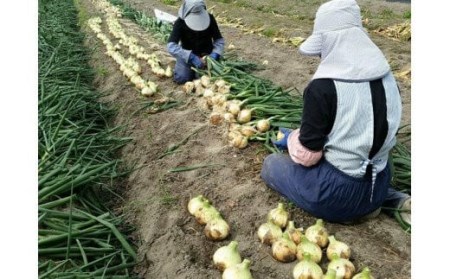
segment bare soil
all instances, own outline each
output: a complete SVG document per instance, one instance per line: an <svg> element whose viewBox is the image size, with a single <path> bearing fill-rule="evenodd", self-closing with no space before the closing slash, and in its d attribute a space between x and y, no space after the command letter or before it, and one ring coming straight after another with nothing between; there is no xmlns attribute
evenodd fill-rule
<svg viewBox="0 0 450 279"><path fill-rule="evenodd" d="M221 273L213 267L212 256L216 249L234 240L238 241L241 257L252 260L251 271L254 278L292 278L292 272L295 262L286 264L275 261L270 254L270 247L260 243L256 235L257 227L265 222L267 213L280 202L286 202L279 195L264 185L259 174L264 157L268 154L260 144L251 142L247 148L240 150L229 147L224 136L225 127L208 125L207 114L198 107L196 97L183 93L180 87L168 79L158 79L150 74L146 77L157 81L161 92L149 99L140 95L121 73L113 60L104 54L105 48L87 27L86 45L92 49L92 64L97 72L96 85L99 91L107 94L103 99L118 108L118 115L114 124L126 127L124 134L134 139L123 148L120 155L126 164L140 166L120 186L125 194L123 203L119 209L137 229L134 236L138 249L139 263L135 271L143 278L221 278ZM411 278L411 239L390 216L382 214L378 217L361 224L345 225L326 223L327 228L336 238L349 244L352 249L352 261L359 272L365 266L370 266L375 278L400 279ZM295 47L272 42L271 36L245 33L238 28L219 26L228 44L233 43L236 47L235 53L243 59L259 63L265 60L270 61L265 69L254 73L286 88L295 87L302 91L318 65L319 59L300 56ZM270 28L280 30L289 35L307 37L311 31L315 12L322 1L270 1L241 0L237 1L207 1L208 8L214 6L215 14L226 11L229 18L241 18L246 26ZM199 194L206 196L221 213L231 226L231 235L225 240L218 243L207 240L203 232L203 226L197 224L186 208L189 199ZM358 3L376 27L402 22L402 14L410 10L410 3L405 1L373 1L365 0ZM410 63L410 42L402 42L371 33L371 37L386 55L396 71L407 68ZM165 64L172 63L164 45L131 21L122 18L121 23L127 34L137 37L146 48L155 43L160 44L159 54ZM180 1L173 7L156 0L126 0L136 9L153 16L153 7L175 14ZM158 99L165 96L181 102L177 107L157 113L149 113L147 109L139 110L145 102ZM289 207L289 211L296 225L305 228L313 224L316 218L298 208ZM410 123L410 81L399 80L404 105L403 120L404 124ZM91 0L80 0L81 11L86 16L104 16L93 5ZM158 159L168 147L179 143L189 135L192 135L177 153ZM172 168L212 163L210 167L183 172L170 172ZM323 260L322 267L326 268L327 261Z"/></svg>

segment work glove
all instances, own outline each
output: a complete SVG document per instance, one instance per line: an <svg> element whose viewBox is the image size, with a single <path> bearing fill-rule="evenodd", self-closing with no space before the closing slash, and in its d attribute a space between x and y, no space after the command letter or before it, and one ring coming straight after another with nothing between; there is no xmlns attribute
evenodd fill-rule
<svg viewBox="0 0 450 279"><path fill-rule="evenodd" d="M220 57L220 55L214 52L213 52L208 56L211 58L215 60L218 60Z"/></svg>
<svg viewBox="0 0 450 279"><path fill-rule="evenodd" d="M200 69L204 68L205 64L203 62L201 58L191 52L190 56L189 57L188 62L194 66L195 68Z"/></svg>
<svg viewBox="0 0 450 279"><path fill-rule="evenodd" d="M287 150L288 148L288 138L290 134L293 130L292 129L284 128L279 128L279 133L282 132L280 133L284 136L280 139L276 140L272 139L272 143L279 149L282 150Z"/></svg>

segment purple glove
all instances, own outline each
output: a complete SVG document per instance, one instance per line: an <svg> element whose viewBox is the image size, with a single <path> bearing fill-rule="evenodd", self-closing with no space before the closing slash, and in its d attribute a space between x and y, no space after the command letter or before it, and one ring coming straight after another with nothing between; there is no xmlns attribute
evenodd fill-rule
<svg viewBox="0 0 450 279"><path fill-rule="evenodd" d="M287 150L288 148L288 138L290 134L292 131L292 129L283 128L279 128L279 131L283 134L283 138L279 140L273 140L272 138L272 143L279 149L283 150Z"/></svg>
<svg viewBox="0 0 450 279"><path fill-rule="evenodd" d="M191 52L190 56L189 57L188 62L192 64L195 67L199 69L205 68L204 67L205 65L201 59L201 58Z"/></svg>
<svg viewBox="0 0 450 279"><path fill-rule="evenodd" d="M214 52L213 52L209 55L212 59L217 60L220 58L220 55Z"/></svg>

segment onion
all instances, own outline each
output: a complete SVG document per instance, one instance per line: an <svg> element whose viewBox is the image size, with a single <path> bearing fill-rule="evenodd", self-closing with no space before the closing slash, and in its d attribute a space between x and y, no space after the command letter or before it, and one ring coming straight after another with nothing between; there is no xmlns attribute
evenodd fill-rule
<svg viewBox="0 0 450 279"><path fill-rule="evenodd" d="M227 100L225 96L223 95L216 95L212 97L212 103L215 105L221 105L225 104L226 100Z"/></svg>
<svg viewBox="0 0 450 279"><path fill-rule="evenodd" d="M266 119L262 119L257 122L256 127L259 132L265 132L269 130L270 128L270 121Z"/></svg>
<svg viewBox="0 0 450 279"><path fill-rule="evenodd" d="M241 263L242 259L237 248L238 246L238 242L236 241L231 241L227 246L219 247L221 248L217 249L213 256L213 258L214 266L220 270L220 271L224 271L225 269L234 265L237 264Z"/></svg>
<svg viewBox="0 0 450 279"><path fill-rule="evenodd" d="M351 251L348 245L343 242L336 240L334 236L330 236L328 237L329 241L329 244L326 251L327 256L330 261L332 259L332 255L335 253L341 258L349 259L351 254Z"/></svg>
<svg viewBox="0 0 450 279"><path fill-rule="evenodd" d="M194 216L199 224L204 225L217 218L221 218L220 213L207 201L206 200L203 207L198 210L197 211L194 215Z"/></svg>
<svg viewBox="0 0 450 279"><path fill-rule="evenodd" d="M322 219L318 219L315 224L307 228L305 232L305 236L311 241L315 243L321 247L322 248L326 247L328 243L328 235L329 235L327 230L324 226L324 223Z"/></svg>
<svg viewBox="0 0 450 279"><path fill-rule="evenodd" d="M218 79L220 80L216 80L214 84L218 87L218 88L223 87L226 85L226 81L222 79Z"/></svg>
<svg viewBox="0 0 450 279"><path fill-rule="evenodd" d="M234 122L236 121L233 114L232 114L228 112L224 114L223 117L226 122Z"/></svg>
<svg viewBox="0 0 450 279"><path fill-rule="evenodd" d="M322 251L320 247L315 243L310 241L304 236L303 237L302 235L300 244L297 247L297 251L296 255L299 260L302 260L303 258L304 253L308 253L311 257L311 260L315 262L316 263L320 263L320 262L322 258Z"/></svg>
<svg viewBox="0 0 450 279"><path fill-rule="evenodd" d="M200 79L197 79L193 81L194 85L196 90L200 88L203 88L202 84Z"/></svg>
<svg viewBox="0 0 450 279"><path fill-rule="evenodd" d="M303 260L296 264L293 270L293 275L294 279L302 279L306 278L311 279L322 279L323 275L323 272L320 266L312 260L311 261L311 256L308 252L303 255Z"/></svg>
<svg viewBox="0 0 450 279"><path fill-rule="evenodd" d="M248 139L244 136L239 133L233 132L231 132L227 135L232 138L231 139L230 142L231 146L241 149L246 147L248 144Z"/></svg>
<svg viewBox="0 0 450 279"><path fill-rule="evenodd" d="M284 133L279 130L277 134L277 138L276 136L277 141L278 141L284 138L285 134L284 136Z"/></svg>
<svg viewBox="0 0 450 279"><path fill-rule="evenodd" d="M289 213L285 210L285 206L284 203L278 203L278 204L277 208L275 208L269 211L268 216L268 222L272 222L278 226L282 229L286 227L289 219Z"/></svg>
<svg viewBox="0 0 450 279"><path fill-rule="evenodd" d="M363 268L362 272L355 275L352 279L374 279L374 278L371 273L370 269L368 267L364 267L366 268Z"/></svg>
<svg viewBox="0 0 450 279"><path fill-rule="evenodd" d="M324 279L340 279L336 277L336 270L332 269L328 269L327 272L323 278Z"/></svg>
<svg viewBox="0 0 450 279"><path fill-rule="evenodd" d="M190 200L188 203L188 210L190 214L195 215L197 211L203 207L205 203L206 202L210 202L202 195L198 195Z"/></svg>
<svg viewBox="0 0 450 279"><path fill-rule="evenodd" d="M154 93L154 91L150 88L151 87L145 86L141 89L141 94L145 96L152 96Z"/></svg>
<svg viewBox="0 0 450 279"><path fill-rule="evenodd" d="M251 261L247 259L244 259L243 262L232 266L225 269L222 275L222 279L251 279L253 278L250 271L250 265Z"/></svg>
<svg viewBox="0 0 450 279"><path fill-rule="evenodd" d="M172 77L173 75L173 71L171 67L170 68L170 64L166 69L165 72L165 76L168 77Z"/></svg>
<svg viewBox="0 0 450 279"><path fill-rule="evenodd" d="M295 228L294 221L288 221L288 224L285 230L289 235L290 239L297 245L299 244L303 235L302 233L303 229L297 228Z"/></svg>
<svg viewBox="0 0 450 279"><path fill-rule="evenodd" d="M226 86L220 87L218 89L218 93L222 94L226 94L230 93L230 87L232 86L227 85Z"/></svg>
<svg viewBox="0 0 450 279"><path fill-rule="evenodd" d="M258 237L262 243L271 245L273 243L279 238L282 237L283 232L282 231L280 227L271 222L267 222L259 226L257 233Z"/></svg>
<svg viewBox="0 0 450 279"><path fill-rule="evenodd" d="M203 87L208 88L210 85L210 77L206 75L203 75L200 79L201 83Z"/></svg>
<svg viewBox="0 0 450 279"><path fill-rule="evenodd" d="M238 116L238 115L240 111L240 103L235 101L232 101L228 102L228 111L233 114L233 115Z"/></svg>
<svg viewBox="0 0 450 279"><path fill-rule="evenodd" d="M254 127L250 126L241 126L240 133L241 131L241 134L247 137L250 137L257 133L257 131Z"/></svg>
<svg viewBox="0 0 450 279"><path fill-rule="evenodd" d="M242 124L250 121L252 116L252 110L250 109L244 109L240 111L237 118L237 121Z"/></svg>
<svg viewBox="0 0 450 279"><path fill-rule="evenodd" d="M187 82L183 85L183 91L188 94L192 93L192 92L194 88L194 83L189 81Z"/></svg>
<svg viewBox="0 0 450 279"><path fill-rule="evenodd" d="M207 238L214 241L222 240L226 238L229 234L230 230L230 228L227 222L220 217L212 220L207 223L204 229L204 232Z"/></svg>
<svg viewBox="0 0 450 279"><path fill-rule="evenodd" d="M355 271L355 266L348 259L340 258L338 254L334 253L330 262L327 268L336 270L336 275L337 277L341 277L344 279L351 279Z"/></svg>
<svg viewBox="0 0 450 279"><path fill-rule="evenodd" d="M286 263L294 261L297 257L296 256L297 248L295 243L291 240L290 240L288 232L284 232L281 237L276 240L272 245L272 256L278 261Z"/></svg>
<svg viewBox="0 0 450 279"><path fill-rule="evenodd" d="M212 112L210 115L209 119L211 124L216 126L221 124L223 120L223 117L221 113L217 112Z"/></svg>

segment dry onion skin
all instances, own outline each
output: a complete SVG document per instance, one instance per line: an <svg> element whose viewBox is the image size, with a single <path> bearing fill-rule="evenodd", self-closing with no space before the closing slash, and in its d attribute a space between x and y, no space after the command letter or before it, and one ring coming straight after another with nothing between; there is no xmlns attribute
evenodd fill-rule
<svg viewBox="0 0 450 279"><path fill-rule="evenodd" d="M227 222L220 217L219 217L212 220L207 223L204 229L204 232L207 238L214 241L219 241L224 239L229 235L230 229L230 228Z"/></svg>
<svg viewBox="0 0 450 279"><path fill-rule="evenodd" d="M322 279L323 275L323 272L321 268L318 264L311 260L311 255L307 254L306 252L303 256L303 260L296 264L293 270L293 275L294 279Z"/></svg>
<svg viewBox="0 0 450 279"><path fill-rule="evenodd" d="M289 234L285 231L282 236L283 237L278 238L272 245L272 254L273 258L280 262L287 263L294 261L297 257L296 256L297 248L295 243L289 238Z"/></svg>
<svg viewBox="0 0 450 279"><path fill-rule="evenodd" d="M277 208L271 209L268 214L268 222L272 222L278 226L283 229L287 226L289 218L289 213L286 211L284 203L278 203L278 204Z"/></svg>
<svg viewBox="0 0 450 279"><path fill-rule="evenodd" d="M336 277L346 279L351 279L353 275L355 272L355 267L352 262L351 263L348 259L340 258L338 254L334 254L333 253L332 258L327 267L327 269L332 269L336 270Z"/></svg>
<svg viewBox="0 0 450 279"><path fill-rule="evenodd" d="M364 267L366 268L363 268L362 272L355 275L352 279L374 279L374 278L371 273L370 269L368 267Z"/></svg>
<svg viewBox="0 0 450 279"><path fill-rule="evenodd" d="M238 250L238 242L236 241L231 241L227 246L219 247L221 248L217 249L213 256L213 262L215 267L221 271L223 271L227 268L233 266L233 265L241 263L242 260Z"/></svg>
<svg viewBox="0 0 450 279"><path fill-rule="evenodd" d="M321 248L325 248L328 244L328 238L329 234L327 230L324 226L324 221L321 219L317 219L316 223L313 225L307 228L305 232L305 236L311 241L315 243L321 247Z"/></svg>
<svg viewBox="0 0 450 279"><path fill-rule="evenodd" d="M297 247L297 253L296 255L299 261L303 260L303 255L307 252L310 256L311 260L315 262L316 263L320 263L320 262L322 258L322 251L320 247L315 243L310 241L304 236L303 237L302 235L300 244Z"/></svg>
<svg viewBox="0 0 450 279"><path fill-rule="evenodd" d="M280 227L271 222L267 222L260 225L257 231L258 238L259 238L262 243L270 245L276 241L277 239L281 237L283 233Z"/></svg>
<svg viewBox="0 0 450 279"><path fill-rule="evenodd" d="M351 255L351 251L349 246L345 243L341 241L336 240L334 236L329 236L329 243L326 251L327 257L331 262L332 256L335 253L341 258L349 259Z"/></svg>
<svg viewBox="0 0 450 279"><path fill-rule="evenodd" d="M244 259L243 262L232 266L225 269L222 275L222 279L251 279L253 278L251 274L250 267L251 261L247 259Z"/></svg>
<svg viewBox="0 0 450 279"><path fill-rule="evenodd" d="M301 228L296 228L294 224L294 221L290 220L292 221L288 221L288 224L285 230L289 235L290 239L297 245L299 244L303 235L302 230Z"/></svg>

